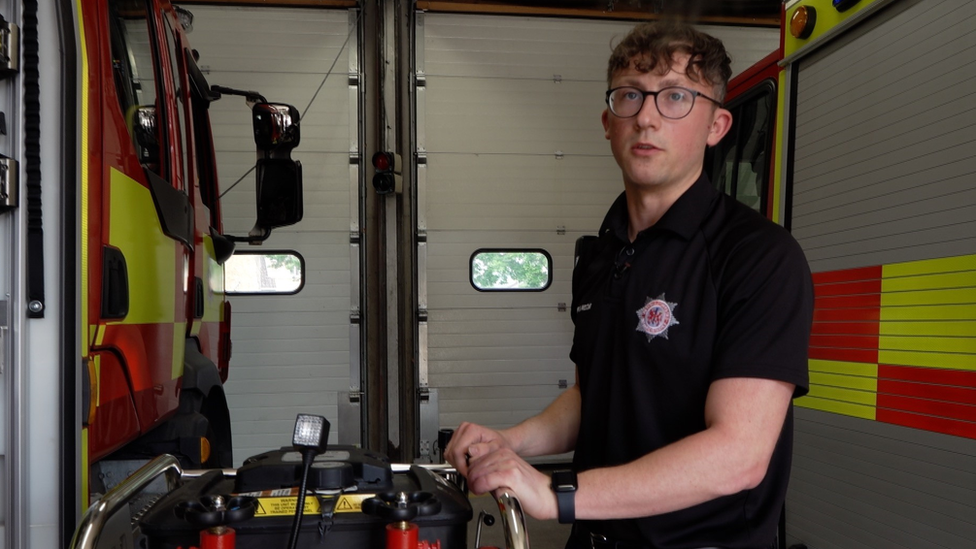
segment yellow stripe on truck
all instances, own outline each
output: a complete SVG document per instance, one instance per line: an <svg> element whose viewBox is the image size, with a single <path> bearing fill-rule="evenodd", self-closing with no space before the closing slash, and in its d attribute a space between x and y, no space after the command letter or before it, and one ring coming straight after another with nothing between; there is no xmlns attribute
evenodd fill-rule
<svg viewBox="0 0 976 549"><path fill-rule="evenodd" d="M119 249L125 258L128 273L129 293L129 312L120 323L135 324L174 323L176 316L176 306L173 292L177 287L177 246L183 246L163 233L149 189L116 169L110 168L110 197L109 244Z"/></svg>
<svg viewBox="0 0 976 549"><path fill-rule="evenodd" d="M81 168L81 225L80 230L81 246L81 286L83 294L87 294L89 265L89 168L88 153L89 147L88 136L89 100L89 84L87 44L86 40L81 0L78 0L76 12L78 20L78 33L80 45L81 71L81 152L80 156ZM81 302L81 311L82 341L81 356L87 356L89 352L90 332L88 302L87 297L82 297ZM86 502L83 508L87 508L88 503Z"/></svg>

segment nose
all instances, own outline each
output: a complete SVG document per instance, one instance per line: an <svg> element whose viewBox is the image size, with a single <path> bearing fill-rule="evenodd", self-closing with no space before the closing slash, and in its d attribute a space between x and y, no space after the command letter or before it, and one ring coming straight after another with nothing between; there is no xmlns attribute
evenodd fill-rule
<svg viewBox="0 0 976 549"><path fill-rule="evenodd" d="M634 119L635 123L639 128L650 127L658 127L662 118L657 108L654 96L649 95L644 98L644 102Z"/></svg>

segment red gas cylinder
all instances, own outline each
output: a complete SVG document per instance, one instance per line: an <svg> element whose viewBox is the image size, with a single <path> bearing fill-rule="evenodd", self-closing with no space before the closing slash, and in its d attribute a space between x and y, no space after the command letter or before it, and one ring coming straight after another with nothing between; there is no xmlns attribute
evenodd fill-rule
<svg viewBox="0 0 976 549"><path fill-rule="evenodd" d="M225 526L219 526L201 531L200 538L200 549L235 549L236 541L236 534L233 528Z"/></svg>

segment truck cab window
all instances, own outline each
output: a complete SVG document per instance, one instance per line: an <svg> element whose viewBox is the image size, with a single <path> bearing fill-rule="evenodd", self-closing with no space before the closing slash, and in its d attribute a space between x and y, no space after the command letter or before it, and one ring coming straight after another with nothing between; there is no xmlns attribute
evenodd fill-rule
<svg viewBox="0 0 976 549"><path fill-rule="evenodd" d="M141 162L147 168L157 173L161 172L161 137L158 123L154 123L158 108L153 49L146 14L146 2L135 0L112 0L109 5L113 74L121 111Z"/></svg>
<svg viewBox="0 0 976 549"><path fill-rule="evenodd" d="M182 185L173 180L173 184L184 191L188 192L187 186L192 184L187 175L194 169L190 164L188 156L187 124L185 99L186 91L184 83L186 72L182 65L183 60L179 54L181 46L173 29L169 18L164 18L166 30L167 46L171 66L172 82L177 110L175 124L178 129L180 142L177 148L181 159Z"/></svg>
<svg viewBox="0 0 976 549"><path fill-rule="evenodd" d="M705 162L705 169L713 183L720 190L761 213L766 213L766 196L769 183L769 169L772 151L772 133L775 120L775 87L771 81L767 81L746 94L731 101L727 107L733 114L733 125L729 132L720 143L708 151Z"/></svg>

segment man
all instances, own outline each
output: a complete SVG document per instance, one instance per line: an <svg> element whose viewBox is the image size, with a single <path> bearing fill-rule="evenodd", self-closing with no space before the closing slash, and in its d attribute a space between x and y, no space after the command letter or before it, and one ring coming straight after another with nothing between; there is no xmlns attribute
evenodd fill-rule
<svg viewBox="0 0 976 549"><path fill-rule="evenodd" d="M623 177L624 191L610 209L597 238L580 255L573 279L574 338L571 356L577 368L577 382L538 415L502 432L467 423L460 425L444 454L478 494L510 486L530 516L576 523L568 547L606 549L769 548L773 543L789 476L792 441L791 399L807 392L807 350L812 311L812 282L801 249L785 230L714 189L701 170L706 147L716 145L731 127L731 114L721 107L731 63L721 42L682 24L640 24L616 47L609 62L607 104L601 120ZM572 471L548 476L530 466L523 458L575 450Z"/></svg>

